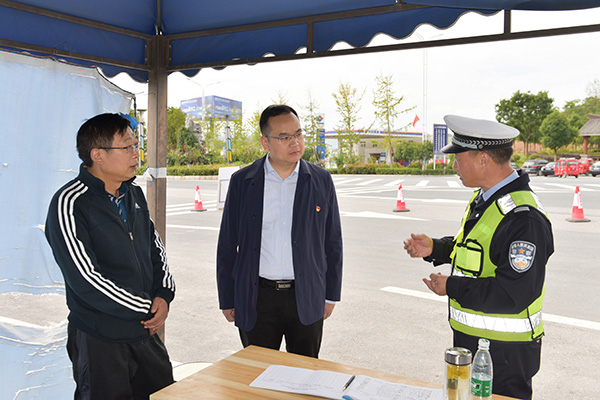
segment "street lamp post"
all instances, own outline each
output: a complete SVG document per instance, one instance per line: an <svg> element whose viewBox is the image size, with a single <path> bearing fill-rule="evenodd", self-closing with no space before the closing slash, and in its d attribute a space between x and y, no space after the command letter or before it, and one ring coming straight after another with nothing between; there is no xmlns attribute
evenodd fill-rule
<svg viewBox="0 0 600 400"><path fill-rule="evenodd" d="M188 77L186 77L187 80L201 87L202 91L202 119L204 120L206 115L205 96L205 88L209 86L210 86L222 83L220 81L214 82L204 85L195 81Z"/></svg>

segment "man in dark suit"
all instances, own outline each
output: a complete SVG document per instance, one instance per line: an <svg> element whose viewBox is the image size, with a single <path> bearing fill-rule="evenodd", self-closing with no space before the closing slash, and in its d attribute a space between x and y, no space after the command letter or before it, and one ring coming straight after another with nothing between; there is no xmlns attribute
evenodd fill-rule
<svg viewBox="0 0 600 400"><path fill-rule="evenodd" d="M304 135L297 114L290 106L272 105L265 109L260 117L261 142L268 155L232 175L223 213L217 251L217 280L220 308L228 321L234 322L239 329L242 344L279 349L284 336L287 351L317 358L320 349L324 319L331 315L336 302L340 300L342 275L342 245L341 228L336 193L330 174L325 170L301 159L304 149Z"/></svg>

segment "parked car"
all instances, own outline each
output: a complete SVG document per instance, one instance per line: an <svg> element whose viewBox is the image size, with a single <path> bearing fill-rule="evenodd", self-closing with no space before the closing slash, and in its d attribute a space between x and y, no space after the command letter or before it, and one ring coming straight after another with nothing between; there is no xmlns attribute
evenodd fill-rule
<svg viewBox="0 0 600 400"><path fill-rule="evenodd" d="M526 160L522 166L523 171L531 175L541 175L541 168L548 163L548 161L542 159L538 159L534 160Z"/></svg>
<svg viewBox="0 0 600 400"><path fill-rule="evenodd" d="M580 158L579 161L579 173L582 174L587 175L590 168L594 161L592 158L586 158Z"/></svg>
<svg viewBox="0 0 600 400"><path fill-rule="evenodd" d="M572 176L579 177L579 163L577 159L573 158L562 158L557 161L555 168L555 175L563 177Z"/></svg>
<svg viewBox="0 0 600 400"><path fill-rule="evenodd" d="M516 170L520 169L516 163L512 161L511 160L510 164L513 169Z"/></svg>
<svg viewBox="0 0 600 400"><path fill-rule="evenodd" d="M600 175L600 161L597 161L591 166L588 172L594 177Z"/></svg>
<svg viewBox="0 0 600 400"><path fill-rule="evenodd" d="M541 168L541 175L546 176L554 176L555 174L554 169L555 171L556 162L550 162Z"/></svg>

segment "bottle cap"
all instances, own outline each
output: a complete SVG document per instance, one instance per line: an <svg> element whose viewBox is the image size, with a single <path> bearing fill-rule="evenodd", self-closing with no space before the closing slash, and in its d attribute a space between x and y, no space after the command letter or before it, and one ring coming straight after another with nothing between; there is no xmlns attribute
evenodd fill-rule
<svg viewBox="0 0 600 400"><path fill-rule="evenodd" d="M480 338L478 342L478 348L484 350L489 350L490 346L490 344L489 340L482 338Z"/></svg>
<svg viewBox="0 0 600 400"><path fill-rule="evenodd" d="M471 351L465 348L459 347L453 347L447 349L445 355L445 362L455 365L467 365L471 363L472 356Z"/></svg>

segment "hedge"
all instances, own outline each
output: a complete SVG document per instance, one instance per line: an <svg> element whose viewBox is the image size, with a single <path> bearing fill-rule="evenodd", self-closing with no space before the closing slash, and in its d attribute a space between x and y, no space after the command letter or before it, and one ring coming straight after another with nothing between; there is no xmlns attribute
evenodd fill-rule
<svg viewBox="0 0 600 400"><path fill-rule="evenodd" d="M327 169L333 174L359 174L382 175L453 175L457 172L450 168L427 169L400 167L392 167L385 165L363 164L359 164L336 168ZM216 165L201 165L179 166L171 166L167 167L167 176L217 176L220 167L231 166L230 164L222 165L214 164ZM136 175L142 175L147 167L139 167L136 171Z"/></svg>
<svg viewBox="0 0 600 400"><path fill-rule="evenodd" d="M192 165L188 166L167 166L167 176L214 176L218 175L219 168L226 165ZM146 169L145 165L144 167L139 167L135 170L137 175L143 175Z"/></svg>
<svg viewBox="0 0 600 400"><path fill-rule="evenodd" d="M365 174L388 175L453 175L457 172L452 169L440 168L434 170L432 169L428 169L405 167L392 167L385 165L364 164L350 165L336 169L338 174Z"/></svg>

